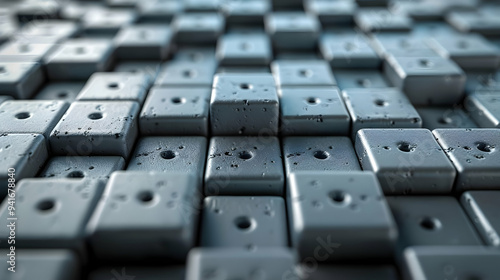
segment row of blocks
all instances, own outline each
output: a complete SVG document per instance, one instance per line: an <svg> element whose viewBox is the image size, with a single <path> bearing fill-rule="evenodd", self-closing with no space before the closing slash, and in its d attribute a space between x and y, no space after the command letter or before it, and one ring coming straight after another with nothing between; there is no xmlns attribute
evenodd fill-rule
<svg viewBox="0 0 500 280"><path fill-rule="evenodd" d="M41 177L74 177L107 178L113 171L123 169L126 163L123 158L127 159L127 170L155 171L159 172L182 171L196 176L204 185L202 192L206 195L269 195L284 196L284 180L299 171L346 171L367 170L375 172L385 194L389 195L406 194L446 194L453 191L460 193L466 190L498 190L500 171L499 148L500 131L496 129L437 129L432 132L425 129L364 129L358 132L353 146L348 137L284 137L281 144L276 137L212 137L207 149L207 140L203 137L141 137L130 157L106 156L75 157L61 152L60 147L52 147L53 153L62 155L52 158L42 173ZM10 167L17 169L18 179L33 177L37 175L48 159L47 143L43 136L38 134L5 134L0 137L2 153L3 181L7 182L6 170ZM96 137L93 141L100 143L95 149L106 151L117 146ZM86 151L92 148L84 143L76 148ZM111 135L113 139L121 136Z"/></svg>
<svg viewBox="0 0 500 280"><path fill-rule="evenodd" d="M499 191L471 191L463 193L459 201L449 196L384 196L375 175L370 172L301 172L292 174L288 183L286 200L275 196L207 196L200 205L201 187L197 177L187 173L114 172L105 188L101 180L53 179L25 179L18 184L16 197L23 202L16 204L17 229L16 238L20 248L73 249L84 263L87 256L84 243L89 242L93 254L103 260L140 260L157 259L184 260L188 254L188 273L195 273L189 279L208 279L206 270L210 268L218 273L242 276L251 272L238 267L247 260L268 274L283 273L280 263L286 257L288 265L293 266L297 260L318 263L342 260L390 260L394 257L406 259L412 269L418 269L420 253L426 252L435 258L455 251L455 257L472 253L481 256L462 268L468 273L498 273L498 267L489 262L491 256L500 257L498 250L490 250L481 246L500 247L500 225L497 220ZM9 218L8 204L5 200L0 209L0 218ZM9 236L9 227L2 227L0 231L2 236ZM477 263L486 261L482 270L477 270ZM7 242L2 240L1 248L8 248ZM200 219L200 236L196 238ZM191 250L197 243L201 248ZM289 243L296 250L289 250Z"/></svg>

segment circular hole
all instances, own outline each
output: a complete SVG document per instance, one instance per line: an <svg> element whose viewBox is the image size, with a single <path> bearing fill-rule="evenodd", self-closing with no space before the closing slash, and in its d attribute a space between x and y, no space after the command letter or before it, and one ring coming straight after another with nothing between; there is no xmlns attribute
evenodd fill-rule
<svg viewBox="0 0 500 280"><path fill-rule="evenodd" d="M66 176L69 178L84 178L84 173L82 171L76 170L71 172Z"/></svg>
<svg viewBox="0 0 500 280"><path fill-rule="evenodd" d="M304 77L311 77L313 73L311 70L307 69L301 69L303 70L299 70L299 76Z"/></svg>
<svg viewBox="0 0 500 280"><path fill-rule="evenodd" d="M14 116L18 119L26 119L32 116L31 115L29 112L22 112L17 114Z"/></svg>
<svg viewBox="0 0 500 280"><path fill-rule="evenodd" d="M419 65L422 67L430 67L432 66L432 62L429 60L425 59L421 59L420 61L419 59Z"/></svg>
<svg viewBox="0 0 500 280"><path fill-rule="evenodd" d="M167 159L169 160L175 158L176 156L175 152L171 150L166 150L168 151L162 151L160 154L160 155L163 159Z"/></svg>
<svg viewBox="0 0 500 280"><path fill-rule="evenodd" d="M92 120L98 120L103 118L103 114L99 112L95 112L97 113L92 113L88 115L88 118Z"/></svg>
<svg viewBox="0 0 500 280"><path fill-rule="evenodd" d="M84 54L86 51L84 47L77 47L75 50L76 54Z"/></svg>
<svg viewBox="0 0 500 280"><path fill-rule="evenodd" d="M469 45L467 41L458 41L457 44L458 48L463 49L469 48L468 47Z"/></svg>
<svg viewBox="0 0 500 280"><path fill-rule="evenodd" d="M317 104L321 101L317 98L313 97L309 97L307 100L308 103L311 104Z"/></svg>
<svg viewBox="0 0 500 280"><path fill-rule="evenodd" d="M438 123L443 124L451 124L453 122L451 118L447 117L442 117L438 119Z"/></svg>
<svg viewBox="0 0 500 280"><path fill-rule="evenodd" d="M57 94L57 97L60 98L65 98L69 95L68 94L67 92L61 92Z"/></svg>
<svg viewBox="0 0 500 280"><path fill-rule="evenodd" d="M477 143L476 144L477 149L478 149L483 152L488 152L486 153L493 152L491 151L495 148L494 147L486 143L482 142L479 142Z"/></svg>
<svg viewBox="0 0 500 280"><path fill-rule="evenodd" d="M108 88L113 89L118 89L120 87L119 83L113 82L108 84Z"/></svg>
<svg viewBox="0 0 500 280"><path fill-rule="evenodd" d="M252 85L251 84L243 83L241 85L240 83L240 88L246 90L251 89L252 87Z"/></svg>
<svg viewBox="0 0 500 280"><path fill-rule="evenodd" d="M240 49L245 51L250 49L251 47L252 46L248 43L244 42L245 43L240 44Z"/></svg>
<svg viewBox="0 0 500 280"><path fill-rule="evenodd" d="M402 142L398 144L398 149L403 152L413 152L415 150L415 146L412 145L406 142Z"/></svg>
<svg viewBox="0 0 500 280"><path fill-rule="evenodd" d="M0 74L6 74L7 73L7 69L3 66L0 66Z"/></svg>
<svg viewBox="0 0 500 280"><path fill-rule="evenodd" d="M37 206L38 210L43 211L48 211L54 208L55 206L55 201L51 199L46 199L48 200L44 200L40 202L39 202Z"/></svg>
<svg viewBox="0 0 500 280"><path fill-rule="evenodd" d="M381 107L387 106L388 104L389 103L381 99L378 99L374 101L375 105Z"/></svg>
<svg viewBox="0 0 500 280"><path fill-rule="evenodd" d="M328 158L329 156L328 152L324 151L315 151L313 155L315 158L323 160Z"/></svg>
<svg viewBox="0 0 500 280"><path fill-rule="evenodd" d="M147 30L143 30L139 31L139 38L144 39L146 39L147 38L149 34Z"/></svg>
<svg viewBox="0 0 500 280"><path fill-rule="evenodd" d="M371 85L371 81L368 79L358 79L357 82L357 84L363 87L370 87Z"/></svg>
<svg viewBox="0 0 500 280"><path fill-rule="evenodd" d="M171 100L172 103L176 104L180 104L185 102L185 99L180 97L173 97Z"/></svg>
<svg viewBox="0 0 500 280"><path fill-rule="evenodd" d="M427 217L425 217L425 218L421 220L420 225L423 228L427 230L436 230L440 228L441 226L441 224L439 220L435 218Z"/></svg>
<svg viewBox="0 0 500 280"><path fill-rule="evenodd" d="M390 147L388 146L384 146L383 149L388 150L390 150Z"/></svg>
<svg viewBox="0 0 500 280"><path fill-rule="evenodd" d="M190 53L189 55L189 59L194 62L199 61L203 59L203 54L198 52L194 52L196 53Z"/></svg>
<svg viewBox="0 0 500 280"><path fill-rule="evenodd" d="M355 44L351 42L346 42L344 45L345 50L350 51L352 51L356 49L357 48Z"/></svg>
<svg viewBox="0 0 500 280"><path fill-rule="evenodd" d="M333 190L335 191L331 191L328 195L332 202L337 205L342 205L344 206L350 203L351 199L351 196L343 191L339 190Z"/></svg>
<svg viewBox="0 0 500 280"><path fill-rule="evenodd" d="M185 70L182 72L182 76L186 78L190 78L194 77L195 73L194 71L190 70Z"/></svg>
<svg viewBox="0 0 500 280"><path fill-rule="evenodd" d="M19 46L19 51L22 53L26 53L30 51L30 46L26 44L23 44Z"/></svg>
<svg viewBox="0 0 500 280"><path fill-rule="evenodd" d="M468 146L467 146L462 147L466 150L470 150L472 149Z"/></svg>
<svg viewBox="0 0 500 280"><path fill-rule="evenodd" d="M240 216L242 217L237 217L234 222L235 222L236 227L241 230L250 230L253 226L254 223L252 219L246 216Z"/></svg>
<svg viewBox="0 0 500 280"><path fill-rule="evenodd" d="M150 191L143 191L139 193L137 197L141 202L147 203L152 201L154 197L154 194Z"/></svg>
<svg viewBox="0 0 500 280"><path fill-rule="evenodd" d="M253 156L250 152L246 151L243 151L239 153L239 158L244 159L242 160L247 160L252 158Z"/></svg>

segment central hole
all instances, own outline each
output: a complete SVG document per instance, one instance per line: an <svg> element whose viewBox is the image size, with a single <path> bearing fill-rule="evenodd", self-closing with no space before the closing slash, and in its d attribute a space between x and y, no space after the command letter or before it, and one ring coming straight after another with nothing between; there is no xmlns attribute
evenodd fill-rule
<svg viewBox="0 0 500 280"><path fill-rule="evenodd" d="M172 103L176 104L180 104L185 102L185 100L183 98L179 97L173 97L171 100Z"/></svg>
<svg viewBox="0 0 500 280"><path fill-rule="evenodd" d="M343 191L337 190L336 191L330 192L329 195L330 198L333 202L338 203L344 203L346 200L346 195Z"/></svg>
<svg viewBox="0 0 500 280"><path fill-rule="evenodd" d="M150 191L143 191L139 193L137 197L141 202L147 203L152 201L154 197L154 194Z"/></svg>
<svg viewBox="0 0 500 280"><path fill-rule="evenodd" d="M113 89L117 89L119 88L119 84L115 82L110 83L108 84L108 88Z"/></svg>
<svg viewBox="0 0 500 280"><path fill-rule="evenodd" d="M77 47L75 50L76 54L84 54L86 51L84 47Z"/></svg>
<svg viewBox="0 0 500 280"><path fill-rule="evenodd" d="M324 151L315 151L313 155L315 158L323 160L328 158L329 156L328 152Z"/></svg>
<svg viewBox="0 0 500 280"><path fill-rule="evenodd" d="M299 76L304 77L311 77L312 75L313 74L311 70L307 69L301 69L303 70L299 70Z"/></svg>
<svg viewBox="0 0 500 280"><path fill-rule="evenodd" d="M469 45L467 41L459 41L457 44L458 47L462 49L464 49L468 48Z"/></svg>
<svg viewBox="0 0 500 280"><path fill-rule="evenodd" d="M476 147L481 151L489 153L490 151L491 153L494 148L494 147L486 143L482 142L478 142L477 144L476 142Z"/></svg>
<svg viewBox="0 0 500 280"><path fill-rule="evenodd" d="M67 92L61 92L57 94L57 97L60 98L65 98L69 95L68 94Z"/></svg>
<svg viewBox="0 0 500 280"><path fill-rule="evenodd" d="M19 47L20 52L25 53L30 51L30 46L25 44L21 45Z"/></svg>
<svg viewBox="0 0 500 280"><path fill-rule="evenodd" d="M55 201L51 199L47 199L42 201L37 205L38 210L43 211L48 211L54 208L55 206Z"/></svg>
<svg viewBox="0 0 500 280"><path fill-rule="evenodd" d="M252 46L248 43L245 42L240 45L241 50L244 50L245 51L250 49L251 47Z"/></svg>
<svg viewBox="0 0 500 280"><path fill-rule="evenodd" d="M420 226L425 229L428 230L436 230L440 228L441 224L439 220L435 218L427 217L426 217L420 222Z"/></svg>
<svg viewBox="0 0 500 280"><path fill-rule="evenodd" d="M22 112L17 114L14 116L18 119L26 119L32 116L31 115L29 112Z"/></svg>
<svg viewBox="0 0 500 280"><path fill-rule="evenodd" d="M239 158L244 159L242 160L247 160L252 158L253 156L250 152L246 151L243 151L239 153Z"/></svg>
<svg viewBox="0 0 500 280"><path fill-rule="evenodd" d="M237 217L234 222L235 222L236 227L241 230L248 230L252 228L253 223L252 219L246 216L240 216L242 217Z"/></svg>
<svg viewBox="0 0 500 280"><path fill-rule="evenodd" d="M170 160L171 159L175 158L176 156L175 152L171 150L166 150L168 151L162 151L160 154L160 155L162 158Z"/></svg>
<svg viewBox="0 0 500 280"><path fill-rule="evenodd" d="M185 70L182 72L182 76L186 78L190 78L194 77L195 73L194 71L190 70Z"/></svg>
<svg viewBox="0 0 500 280"><path fill-rule="evenodd" d="M84 178L84 173L82 171L76 170L71 172L66 176L69 178Z"/></svg>
<svg viewBox="0 0 500 280"><path fill-rule="evenodd" d="M8 72L7 71L5 67L4 66L0 66L0 74L4 74Z"/></svg>
<svg viewBox="0 0 500 280"><path fill-rule="evenodd" d="M438 123L443 124L450 124L452 123L452 119L448 117L442 117L438 119Z"/></svg>
<svg viewBox="0 0 500 280"><path fill-rule="evenodd" d="M388 105L388 102L385 101L381 99L378 99L374 101L375 105L380 106L378 107L383 107Z"/></svg>
<svg viewBox="0 0 500 280"><path fill-rule="evenodd" d="M368 79L358 79L357 82L357 84L363 87L370 87L371 85L371 81Z"/></svg>
<svg viewBox="0 0 500 280"><path fill-rule="evenodd" d="M317 98L313 97L309 97L307 100L308 103L311 104L317 104L321 101Z"/></svg>
<svg viewBox="0 0 500 280"><path fill-rule="evenodd" d="M97 113L92 113L88 115L88 118L92 120L98 120L103 118L103 114L99 112L95 112Z"/></svg>
<svg viewBox="0 0 500 280"><path fill-rule="evenodd" d="M412 145L406 142L402 142L398 144L398 149L403 152L413 152L415 149L416 148Z"/></svg>
<svg viewBox="0 0 500 280"><path fill-rule="evenodd" d="M252 85L251 84L243 83L241 85L240 83L240 88L246 90L251 89L252 87Z"/></svg>
<svg viewBox="0 0 500 280"><path fill-rule="evenodd" d="M432 66L432 62L429 60L425 59L421 59L420 61L419 59L419 65L422 67L430 67Z"/></svg>

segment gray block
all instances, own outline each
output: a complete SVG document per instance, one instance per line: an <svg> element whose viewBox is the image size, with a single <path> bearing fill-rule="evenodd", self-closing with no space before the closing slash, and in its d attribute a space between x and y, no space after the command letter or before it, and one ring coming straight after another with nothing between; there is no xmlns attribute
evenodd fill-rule
<svg viewBox="0 0 500 280"><path fill-rule="evenodd" d="M216 56L221 65L239 65L237 66L246 65L268 65L272 58L271 42L266 34L258 32L240 32L236 33L232 33L224 35L218 40Z"/></svg>
<svg viewBox="0 0 500 280"><path fill-rule="evenodd" d="M175 55L172 60L176 62L189 62L199 64L204 64L215 65L216 63L215 53L215 49L211 47L194 47L186 46L185 48L181 48L176 51Z"/></svg>
<svg viewBox="0 0 500 280"><path fill-rule="evenodd" d="M238 1L240 0L231 0L225 2L221 7L221 12L225 15L227 24L229 26L245 25L249 25L262 26L264 21L264 16L271 11L271 5L270 1L264 0Z"/></svg>
<svg viewBox="0 0 500 280"><path fill-rule="evenodd" d="M146 60L142 61L124 61L117 64L112 72L141 73L148 75L153 82L155 80L160 70L160 63L155 61L149 61Z"/></svg>
<svg viewBox="0 0 500 280"><path fill-rule="evenodd" d="M412 247L407 249L404 253L404 265L408 273L408 279L420 280L435 279L496 279L500 273L500 269L498 265L500 261L500 251L480 246L425 246L423 247Z"/></svg>
<svg viewBox="0 0 500 280"><path fill-rule="evenodd" d="M201 182L205 166L207 141L205 137L184 137L144 137L139 140L128 164L127 170L153 171L156 172L182 172L190 174L198 175Z"/></svg>
<svg viewBox="0 0 500 280"><path fill-rule="evenodd" d="M404 14L399 14L391 12L389 9L379 8L372 8L358 11L354 18L356 25L363 31L367 33L376 32L403 32L410 31L413 22L411 18Z"/></svg>
<svg viewBox="0 0 500 280"><path fill-rule="evenodd" d="M141 23L170 23L172 19L175 15L183 12L183 7L182 3L175 1L137 1L138 21Z"/></svg>
<svg viewBox="0 0 500 280"><path fill-rule="evenodd" d="M73 21L65 20L61 20L46 19L42 20L37 20L35 24L28 24L24 25L20 32L14 35L15 39L25 43L50 44L54 44L59 43L64 40L75 36L79 33L81 29L78 23Z"/></svg>
<svg viewBox="0 0 500 280"><path fill-rule="evenodd" d="M0 133L19 134L28 134L32 133L37 134L42 134L47 140L52 130L59 121L69 106L68 102L62 101L44 101L22 100L17 100L15 101L7 101L0 104L0 123L4 124L0 131Z"/></svg>
<svg viewBox="0 0 500 280"><path fill-rule="evenodd" d="M391 265L338 265L340 264L332 265L319 265L316 270L309 272L311 270L307 263L303 263L305 275L310 275L309 279L320 280L327 280L332 279L332 276L339 279L364 280L378 279L389 280L396 280L400 279L397 271L395 267Z"/></svg>
<svg viewBox="0 0 500 280"><path fill-rule="evenodd" d="M336 82L331 71L330 67L326 61L318 60L278 60L271 63L271 68L277 87L308 86L332 86L336 85Z"/></svg>
<svg viewBox="0 0 500 280"><path fill-rule="evenodd" d="M87 35L98 36L114 36L120 30L122 26L127 25L133 24L137 19L137 15L136 11L132 9L120 8L115 8L99 7L92 9L90 13L85 13L81 18L82 26L84 31Z"/></svg>
<svg viewBox="0 0 500 280"><path fill-rule="evenodd" d="M390 87L390 86L384 77L379 71L375 70L353 70L341 69L343 70L334 71L334 75L337 81L338 87L342 90L350 88L386 88Z"/></svg>
<svg viewBox="0 0 500 280"><path fill-rule="evenodd" d="M444 58L438 57L401 57L389 56L386 60L384 67L384 72L389 81L405 93L414 105L430 105L434 106L438 105L449 106L460 102L463 96L466 77L464 73L454 62Z"/></svg>
<svg viewBox="0 0 500 280"><path fill-rule="evenodd" d="M356 33L342 35L338 34L331 34L327 33L321 37L319 46L322 54L325 60L329 61L333 69L342 68L372 68L376 69L380 66L381 62L379 57L368 43L367 39L362 34Z"/></svg>
<svg viewBox="0 0 500 280"><path fill-rule="evenodd" d="M209 101L211 92L210 87L188 88L183 88L179 87L175 88L170 87L166 88L158 87L154 87L150 91L140 114L139 124L142 135L193 135L208 136Z"/></svg>
<svg viewBox="0 0 500 280"><path fill-rule="evenodd" d="M318 261L325 261L355 259L378 259L391 257L393 248L398 236L398 231L377 180L373 173L360 171L340 172L307 171L290 174L290 179L287 184L287 200L292 246L298 250L301 258L314 257Z"/></svg>
<svg viewBox="0 0 500 280"><path fill-rule="evenodd" d="M389 196L387 200L395 220L398 226L400 236L399 241L399 249L403 250L407 247L412 246L454 246L463 245L467 246L476 245L483 245L473 226L455 198L446 196Z"/></svg>
<svg viewBox="0 0 500 280"><path fill-rule="evenodd" d="M118 266L110 267L100 268L96 270L90 271L88 280L111 280L113 276L117 280L121 277L126 279L131 278L137 277L137 279L146 280L159 280L163 279L176 280L185 280L185 267L181 265L143 266L124 266L116 265Z"/></svg>
<svg viewBox="0 0 500 280"><path fill-rule="evenodd" d="M35 96L34 99L39 100L60 100L68 102L73 102L85 84L84 82L54 82L46 84Z"/></svg>
<svg viewBox="0 0 500 280"><path fill-rule="evenodd" d="M98 180L49 179L24 179L16 186L16 199L23 203L16 203L15 215L16 219L16 248L64 248L76 250L83 256L85 251L85 234L84 229L100 197L104 187L102 183ZM2 204L0 210L0 217L4 220L11 216L6 199ZM0 231L1 236L9 236L9 227L2 227ZM9 246L4 240L0 247L5 248Z"/></svg>
<svg viewBox="0 0 500 280"><path fill-rule="evenodd" d="M216 68L215 61L203 63L204 62L196 62L197 57L192 57L193 61L184 61L181 59L167 62L159 74L155 82L155 86L174 86L172 87L185 86L189 87L196 86L201 86L210 87L213 81Z"/></svg>
<svg viewBox="0 0 500 280"><path fill-rule="evenodd" d="M426 194L451 193L456 174L455 168L429 130L425 129L363 129L358 132L355 141L355 149L363 170L369 170L375 172L386 195L397 194Z"/></svg>
<svg viewBox="0 0 500 280"><path fill-rule="evenodd" d="M228 247L252 250L274 247L287 247L288 243L287 226L285 204L284 198L278 197L261 197L239 196L224 196L220 197L206 197L204 200L204 206L200 242L201 247L219 248Z"/></svg>
<svg viewBox="0 0 500 280"><path fill-rule="evenodd" d="M270 74L263 73L247 74L228 74L216 74L210 104L210 113L211 131L212 135L275 135L278 133L279 115L279 102L273 78Z"/></svg>
<svg viewBox="0 0 500 280"><path fill-rule="evenodd" d="M83 157L62 156L58 157L52 157L47 163L44 169L38 177L59 178L75 178L108 179L112 172L123 169L125 166L125 162L122 157L112 156L93 156Z"/></svg>
<svg viewBox="0 0 500 280"><path fill-rule="evenodd" d="M17 181L25 178L34 177L43 168L44 164L48 157L48 151L46 142L43 136L39 134L0 134L0 197L3 198L7 193L9 173L8 171L11 167L15 169L14 176Z"/></svg>
<svg viewBox="0 0 500 280"><path fill-rule="evenodd" d="M421 107L416 109L422 119L422 126L430 130L441 128L476 128L477 126L472 120L462 109L458 107L454 108L442 107Z"/></svg>
<svg viewBox="0 0 500 280"><path fill-rule="evenodd" d="M439 55L427 45L424 38L413 34L399 33L379 33L371 36L371 44L378 55L382 58L386 58L390 56L403 57L438 57Z"/></svg>
<svg viewBox="0 0 500 280"><path fill-rule="evenodd" d="M500 35L500 20L496 17L495 10L490 7L486 6L484 10L470 11L453 11L447 14L445 18L447 22L451 25L456 29L463 33L478 33L482 35L489 36L495 36ZM488 11L490 9L492 10Z"/></svg>
<svg viewBox="0 0 500 280"><path fill-rule="evenodd" d="M2 62L0 65L0 91L4 95L9 95L17 99L26 99L30 98L43 83L45 79L40 63L28 62Z"/></svg>
<svg viewBox="0 0 500 280"><path fill-rule="evenodd" d="M312 50L317 46L317 42L321 28L320 23L317 18L313 15L300 12L276 12L267 14L264 20L266 32L268 33L272 41L274 48L282 50Z"/></svg>
<svg viewBox="0 0 500 280"><path fill-rule="evenodd" d="M96 155L103 156L103 155L128 157L138 133L137 122L137 116L139 112L139 106L136 102L128 101L103 101L99 102L81 101L72 103L72 104L61 120L55 127L51 133L49 139L52 152L57 155L72 155L85 156Z"/></svg>
<svg viewBox="0 0 500 280"><path fill-rule="evenodd" d="M283 168L279 143L278 139L274 137L212 137L210 141L207 164L205 174L205 195L273 195L280 196L283 194L284 180Z"/></svg>
<svg viewBox="0 0 500 280"><path fill-rule="evenodd" d="M293 173L304 171L344 171L361 170L358 160L351 141L348 137L327 137L320 136L316 137L289 137L283 138L282 143L285 168L287 178Z"/></svg>
<svg viewBox="0 0 500 280"><path fill-rule="evenodd" d="M77 101L86 101L121 100L135 101L140 104L142 104L152 83L152 79L147 74L141 73L93 73L79 94L76 98Z"/></svg>
<svg viewBox="0 0 500 280"><path fill-rule="evenodd" d="M429 39L427 44L443 57L452 60L463 69L483 69L496 70L500 64L500 49L487 40L479 34L463 34L465 35L442 36Z"/></svg>
<svg viewBox="0 0 500 280"><path fill-rule="evenodd" d="M120 30L114 39L116 47L115 53L117 58L129 60L138 59L150 59L161 60L167 58L170 50L170 43L172 35L170 28L162 25L143 24L141 25L126 26Z"/></svg>
<svg viewBox="0 0 500 280"><path fill-rule="evenodd" d="M225 279L280 279L284 277L298 277L294 269L296 258L295 254L290 250L286 248L265 248L254 251L250 251L245 249L225 248L216 249L212 248L208 249L200 248L196 248L191 251L187 259L186 280L202 280Z"/></svg>
<svg viewBox="0 0 500 280"><path fill-rule="evenodd" d="M175 34L175 42L182 44L208 44L215 43L217 39L224 31L224 18L219 14L211 12L207 12L205 13L190 13L177 15L174 19L171 25Z"/></svg>
<svg viewBox="0 0 500 280"><path fill-rule="evenodd" d="M457 170L457 177L455 183L455 191L460 192L467 190L475 190L500 189L500 152L498 149L500 146L500 130L496 129L437 129L433 131L435 137Z"/></svg>
<svg viewBox="0 0 500 280"><path fill-rule="evenodd" d="M2 258L0 269L0 277L5 280L28 280L32 279L47 280L55 280L80 279L80 261L75 253L69 250L35 250L24 249L15 251L15 265L14 272L8 270L10 258L8 254L12 254L10 250L0 250Z"/></svg>
<svg viewBox="0 0 500 280"><path fill-rule="evenodd" d="M472 118L480 127L487 128L500 128L500 91L496 91L483 93L481 92L476 92L471 94L467 96L464 102L464 105L469 114Z"/></svg>
<svg viewBox="0 0 500 280"><path fill-rule="evenodd" d="M86 80L95 72L103 72L108 70L113 59L113 46L111 41L104 39L72 39L66 41L57 47L45 60L48 78L52 80Z"/></svg>
<svg viewBox="0 0 500 280"><path fill-rule="evenodd" d="M461 201L462 206L475 226L475 227L481 236L484 242L490 246L500 247L500 219L498 219L499 208L498 203L500 196L500 191L469 191L462 194L460 202Z"/></svg>
<svg viewBox="0 0 500 280"><path fill-rule="evenodd" d="M354 88L352 89L347 89L342 92L345 103L352 120L352 138L354 138L358 130L364 128L420 128L422 124L421 118L406 96L400 91L394 88Z"/></svg>
<svg viewBox="0 0 500 280"><path fill-rule="evenodd" d="M216 12L221 4L222 0L185 0L183 4L184 4L185 11L189 13L194 12Z"/></svg>
<svg viewBox="0 0 500 280"><path fill-rule="evenodd" d="M104 259L142 259L163 257L181 260L185 259L189 250L194 246L196 233L201 185L194 174L172 173L158 173L135 171L119 171L112 174L102 198L88 225L87 229L92 247L97 256Z"/></svg>
<svg viewBox="0 0 500 280"><path fill-rule="evenodd" d="M338 1L332 2L321 0L312 0L304 2L304 8L307 12L315 15L319 20L323 26L333 26L344 25L352 24L354 15L357 8L357 4L353 1Z"/></svg>
<svg viewBox="0 0 500 280"><path fill-rule="evenodd" d="M350 118L339 92L336 88L323 88L317 89L313 87L305 87L303 88L284 88L279 90L281 112L281 124L280 131L282 135L348 135L350 127Z"/></svg>
<svg viewBox="0 0 500 280"><path fill-rule="evenodd" d="M2 46L0 53L0 61L5 62L42 62L43 58L54 48L54 44L38 44L34 43L24 42L24 40L20 40L16 41L10 41Z"/></svg>

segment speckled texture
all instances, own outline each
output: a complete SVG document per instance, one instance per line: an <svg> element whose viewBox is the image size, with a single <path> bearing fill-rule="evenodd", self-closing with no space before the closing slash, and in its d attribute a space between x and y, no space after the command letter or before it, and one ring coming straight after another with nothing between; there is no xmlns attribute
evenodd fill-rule
<svg viewBox="0 0 500 280"><path fill-rule="evenodd" d="M0 65L0 83L0 92L4 95L9 95L17 99L25 99L30 98L43 83L45 79L40 63L30 62L2 62Z"/></svg>
<svg viewBox="0 0 500 280"><path fill-rule="evenodd" d="M66 156L62 156L58 157L52 157L47 163L45 168L38 177L59 178L79 178L108 179L112 172L123 169L125 165L125 161L122 157L114 156L88 156L84 157Z"/></svg>
<svg viewBox="0 0 500 280"><path fill-rule="evenodd" d="M279 87L298 86L336 86L336 81L332 73L330 65L326 61L318 60L276 60L271 65L271 69L276 81L276 85Z"/></svg>
<svg viewBox="0 0 500 280"><path fill-rule="evenodd" d="M205 175L205 195L283 195L284 189L284 176L281 153L278 139L274 137L211 137L208 152L208 157Z"/></svg>

